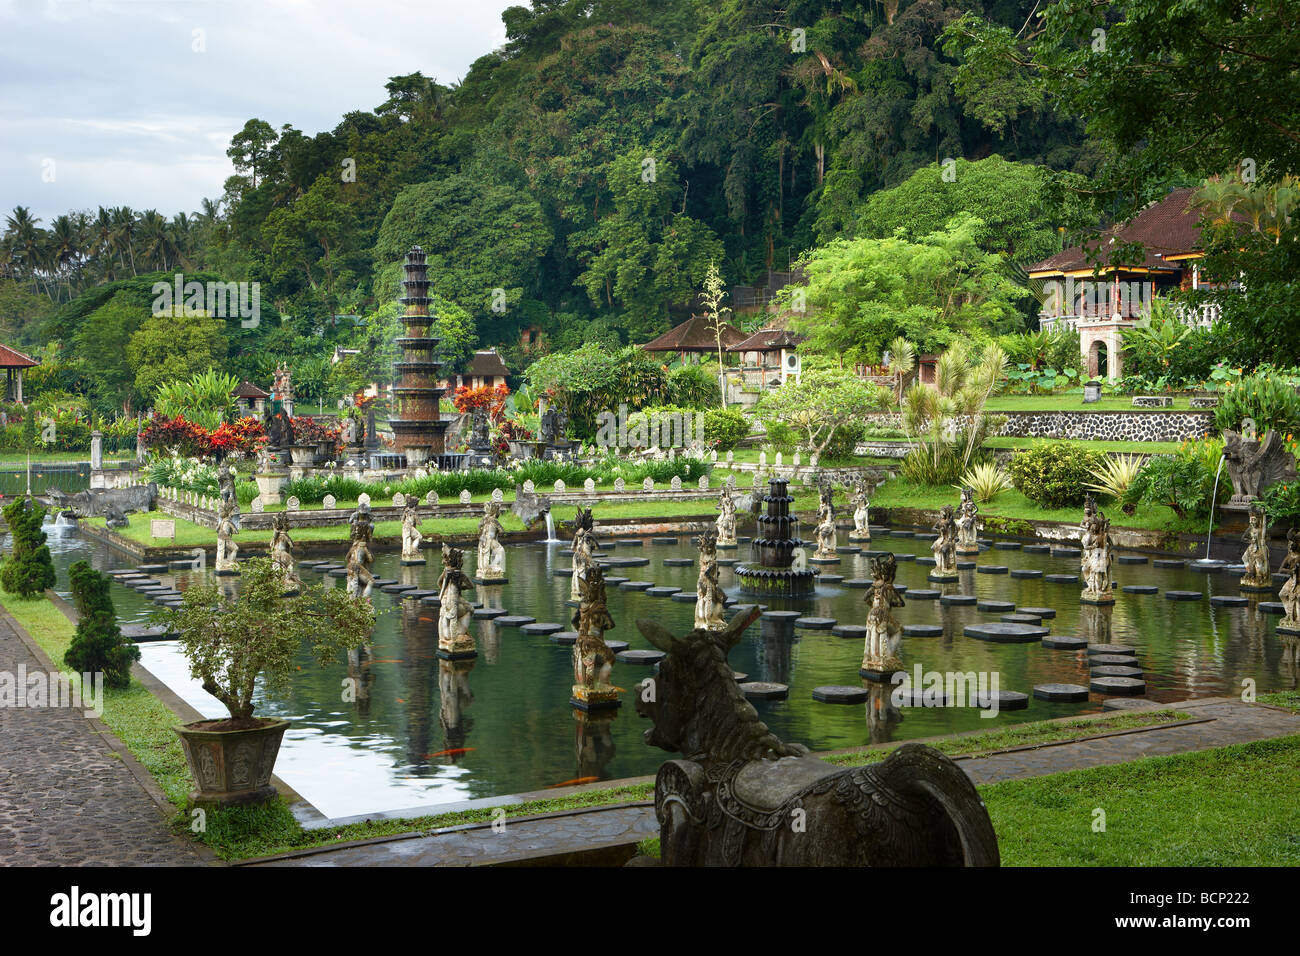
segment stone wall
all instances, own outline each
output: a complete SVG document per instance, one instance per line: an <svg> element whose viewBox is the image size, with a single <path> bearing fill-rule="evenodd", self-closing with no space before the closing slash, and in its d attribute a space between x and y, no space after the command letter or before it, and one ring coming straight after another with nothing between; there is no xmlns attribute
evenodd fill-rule
<svg viewBox="0 0 1300 956"><path fill-rule="evenodd" d="M1029 437L1105 441L1141 441L1176 442L1201 437L1213 429L1213 413L1209 411L1152 411L1046 411L1042 412L1005 412L989 413L1006 417L1006 422L997 434L1006 437ZM869 416L869 422L877 425L898 427L901 421L895 412ZM878 443L866 442L865 447L875 449ZM881 454L874 450L864 453Z"/></svg>

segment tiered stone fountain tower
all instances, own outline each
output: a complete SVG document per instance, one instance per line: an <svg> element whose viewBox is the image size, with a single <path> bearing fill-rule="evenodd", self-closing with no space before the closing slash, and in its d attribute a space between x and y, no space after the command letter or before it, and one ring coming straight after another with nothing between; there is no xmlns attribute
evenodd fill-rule
<svg viewBox="0 0 1300 956"><path fill-rule="evenodd" d="M396 383L392 389L395 407L390 421L396 451L405 453L407 467L415 467L431 462L445 468L451 463L444 460L445 443L444 434L450 422L440 421L439 402L444 390L438 385L438 373L441 367L436 355L439 339L429 334L432 323L426 256L421 247L415 246L408 253L404 262L403 297L405 334L394 341L402 351L402 358L394 364Z"/></svg>
<svg viewBox="0 0 1300 956"><path fill-rule="evenodd" d="M790 515L790 505L794 500L787 492L787 480L773 477L769 482L769 490L762 500L766 507L766 514L757 515L757 535L752 543L751 562L734 568L741 588L745 593L775 597L796 597L809 595L815 590L816 572L808 567L794 568L794 551L805 544L798 536L798 519Z"/></svg>

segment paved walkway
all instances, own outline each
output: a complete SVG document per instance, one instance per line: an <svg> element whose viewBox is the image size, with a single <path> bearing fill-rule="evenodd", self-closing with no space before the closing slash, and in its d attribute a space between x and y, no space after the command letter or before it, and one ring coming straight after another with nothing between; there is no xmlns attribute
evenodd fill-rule
<svg viewBox="0 0 1300 956"><path fill-rule="evenodd" d="M512 823L507 816L505 830L495 831L487 824L371 841L270 859L251 864L259 866L456 865L488 865L555 858L589 849L623 846L658 834L652 805L639 804L529 818ZM1143 757L1187 752L1300 733L1300 716L1268 707L1251 706L1234 699L1216 698L1170 705L1198 721L1165 726L971 758L958 758L958 763L977 785L1120 763Z"/></svg>
<svg viewBox="0 0 1300 956"><path fill-rule="evenodd" d="M23 708L0 707L0 865L109 865L114 866L201 865L204 859L183 839L173 835L158 804L132 772L123 757L83 714L83 710L63 707ZM46 667L20 638L6 615L0 615L0 671L16 675L21 664L28 674L48 672Z"/></svg>

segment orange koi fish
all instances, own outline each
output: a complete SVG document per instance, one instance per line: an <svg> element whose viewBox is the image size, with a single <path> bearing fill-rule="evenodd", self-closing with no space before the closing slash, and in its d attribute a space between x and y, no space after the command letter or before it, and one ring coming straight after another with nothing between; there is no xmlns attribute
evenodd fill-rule
<svg viewBox="0 0 1300 956"><path fill-rule="evenodd" d="M551 789L577 785L581 785L596 782L602 779L598 776L586 776L546 786L546 789Z"/></svg>
<svg viewBox="0 0 1300 956"><path fill-rule="evenodd" d="M433 753L424 755L425 759L443 756L458 756L475 750L477 748L453 748Z"/></svg>

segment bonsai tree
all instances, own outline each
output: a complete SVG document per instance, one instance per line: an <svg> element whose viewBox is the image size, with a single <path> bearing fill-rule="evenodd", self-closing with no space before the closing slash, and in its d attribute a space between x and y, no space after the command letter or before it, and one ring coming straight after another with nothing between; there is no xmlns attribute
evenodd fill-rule
<svg viewBox="0 0 1300 956"><path fill-rule="evenodd" d="M34 506L30 499L20 497L2 509L13 538L13 553L0 567L0 584L6 592L16 594L26 599L38 596L56 584L55 570L42 526L45 510Z"/></svg>
<svg viewBox="0 0 1300 956"><path fill-rule="evenodd" d="M71 590L79 615L77 627L64 659L66 665L80 673L102 672L106 686L117 688L129 687L131 664L141 658L139 648L122 637L110 593L110 582L108 577L94 570L85 560L74 563L69 570Z"/></svg>
<svg viewBox="0 0 1300 956"><path fill-rule="evenodd" d="M241 587L236 597L226 596L216 584L193 585L184 592L181 606L156 613L154 617L176 632L194 678L228 709L230 719L208 729L215 730L242 730L262 726L265 721L253 717L255 683L260 674L271 692L285 690L295 669L294 658L304 643L309 643L321 667L363 642L373 629L376 614L368 600L320 585L303 587L298 595L286 597L283 572L270 559L258 557L241 564Z"/></svg>

